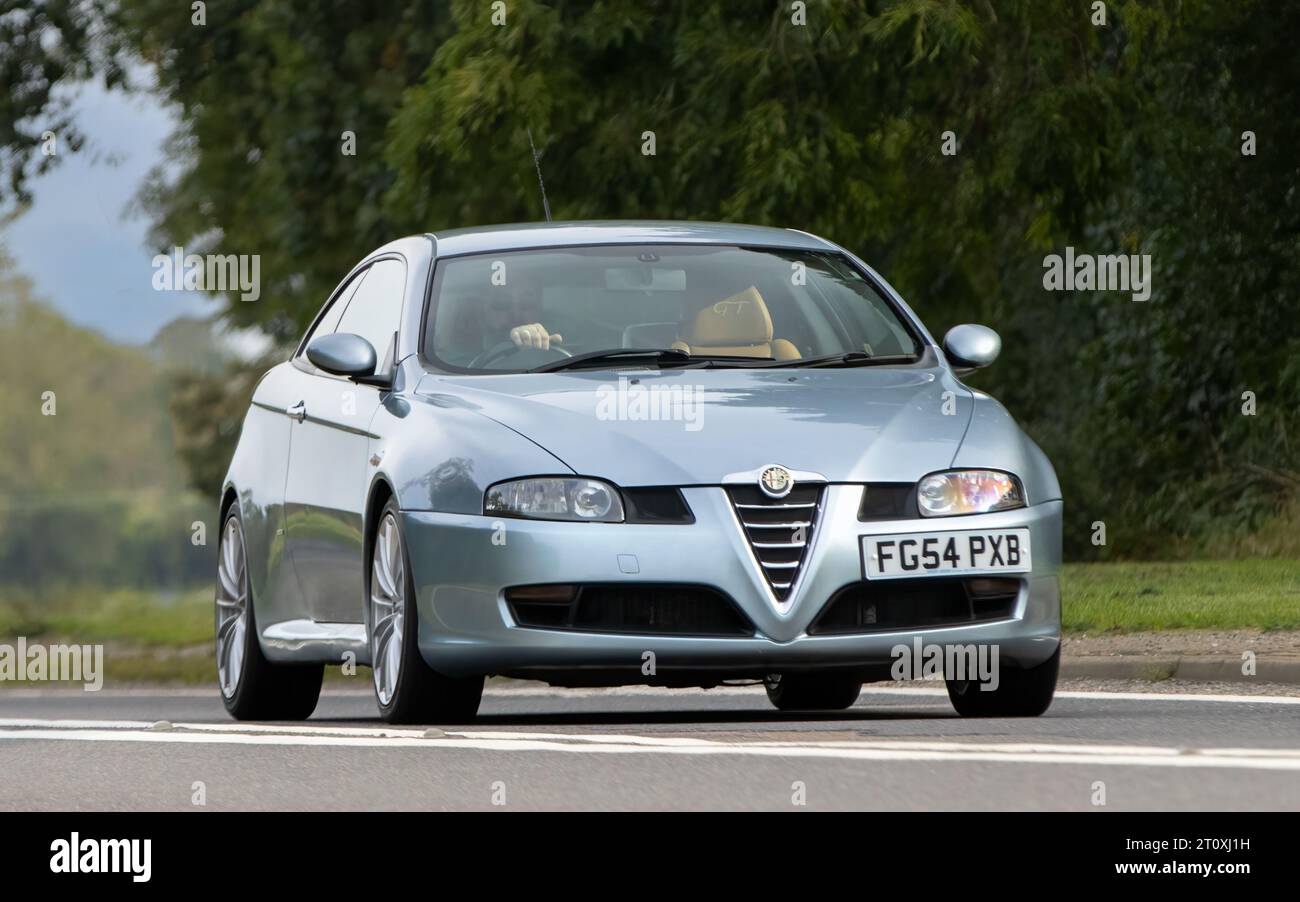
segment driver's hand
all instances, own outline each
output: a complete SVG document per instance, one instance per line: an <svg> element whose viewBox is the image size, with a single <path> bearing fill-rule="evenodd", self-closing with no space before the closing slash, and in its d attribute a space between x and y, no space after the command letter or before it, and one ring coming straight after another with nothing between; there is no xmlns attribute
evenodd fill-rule
<svg viewBox="0 0 1300 902"><path fill-rule="evenodd" d="M563 340L559 333L551 334L540 322L516 327L510 330L510 340L518 347L526 348L549 349L552 344L560 344Z"/></svg>

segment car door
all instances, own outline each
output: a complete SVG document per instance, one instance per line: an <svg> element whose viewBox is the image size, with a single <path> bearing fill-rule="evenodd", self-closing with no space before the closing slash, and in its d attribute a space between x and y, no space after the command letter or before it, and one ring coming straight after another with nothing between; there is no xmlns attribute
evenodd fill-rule
<svg viewBox="0 0 1300 902"><path fill-rule="evenodd" d="M382 390L318 370L305 359L306 343L296 375L298 402L291 410L292 428L285 492L286 547L294 567L305 606L314 622L357 623L363 622L363 527L370 423L380 403ZM398 258L379 259L355 278L360 280L339 317L333 332L360 334L376 348L377 373L389 366L394 333L398 330L405 287L405 266Z"/></svg>

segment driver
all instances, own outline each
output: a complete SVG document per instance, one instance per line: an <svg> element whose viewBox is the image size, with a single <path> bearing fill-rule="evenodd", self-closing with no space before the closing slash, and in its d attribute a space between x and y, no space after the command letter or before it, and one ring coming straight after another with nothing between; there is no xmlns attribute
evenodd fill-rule
<svg viewBox="0 0 1300 902"><path fill-rule="evenodd" d="M482 349L487 350L506 340L521 348L549 349L552 344L559 344L564 340L560 334L550 332L540 321L542 313L541 292L540 286L526 285L509 292L503 289L490 292L478 308L480 314L478 318Z"/></svg>

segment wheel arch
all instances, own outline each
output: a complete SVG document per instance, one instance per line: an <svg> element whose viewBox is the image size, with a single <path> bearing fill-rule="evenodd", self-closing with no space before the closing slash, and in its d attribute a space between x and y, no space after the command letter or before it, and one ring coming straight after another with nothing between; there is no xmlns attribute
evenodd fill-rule
<svg viewBox="0 0 1300 902"><path fill-rule="evenodd" d="M387 476L381 473L376 475L371 482L364 510L363 529L363 584L365 588L362 601L363 607L363 620L369 629L368 618L368 605L370 573L375 537L375 528L384 507L390 499L396 498L397 494Z"/></svg>
<svg viewBox="0 0 1300 902"><path fill-rule="evenodd" d="M367 553L369 553L369 545L373 536L374 526L384 506L390 498L396 497L396 493L391 484L390 480L383 474L378 474L374 478L369 489L367 500L364 511L364 527L367 538Z"/></svg>
<svg viewBox="0 0 1300 902"><path fill-rule="evenodd" d="M233 483L227 483L223 491L219 509L218 530L221 528L231 507L238 502L238 494Z"/></svg>

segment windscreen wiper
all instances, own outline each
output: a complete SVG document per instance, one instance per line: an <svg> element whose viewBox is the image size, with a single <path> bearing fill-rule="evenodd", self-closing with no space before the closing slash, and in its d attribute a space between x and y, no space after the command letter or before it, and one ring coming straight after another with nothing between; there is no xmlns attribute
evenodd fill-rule
<svg viewBox="0 0 1300 902"><path fill-rule="evenodd" d="M541 373L599 365L609 362L630 361L661 365L683 365L693 362L692 354L676 348L658 349L634 348L618 348L595 351L564 358L531 368L528 372Z"/></svg>
<svg viewBox="0 0 1300 902"><path fill-rule="evenodd" d="M883 365L914 362L919 358L915 355L888 355L876 356L864 351L849 351L849 352L818 357L792 359L769 364L763 368L829 367L849 367L871 365Z"/></svg>

